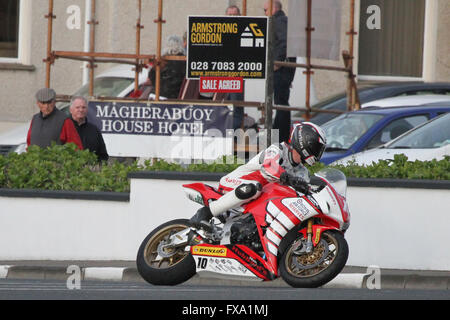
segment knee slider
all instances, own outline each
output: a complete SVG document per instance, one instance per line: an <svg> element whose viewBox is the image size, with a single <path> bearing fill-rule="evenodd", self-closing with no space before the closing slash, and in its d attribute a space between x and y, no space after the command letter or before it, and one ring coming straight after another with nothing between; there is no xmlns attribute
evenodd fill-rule
<svg viewBox="0 0 450 320"><path fill-rule="evenodd" d="M245 200L249 199L253 197L262 190L262 185L258 183L254 184L250 183L248 184L243 184L238 187L235 189L235 193L236 197L242 200Z"/></svg>

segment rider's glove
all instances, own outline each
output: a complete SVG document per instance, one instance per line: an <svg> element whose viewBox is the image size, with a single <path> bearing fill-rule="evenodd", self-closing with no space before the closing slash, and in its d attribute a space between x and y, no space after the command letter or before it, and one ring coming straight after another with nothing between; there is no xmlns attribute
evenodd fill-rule
<svg viewBox="0 0 450 320"><path fill-rule="evenodd" d="M309 185L305 180L301 178L296 176L290 175L286 172L283 172L280 177L280 181L283 183L291 186L298 191L308 195L309 192Z"/></svg>

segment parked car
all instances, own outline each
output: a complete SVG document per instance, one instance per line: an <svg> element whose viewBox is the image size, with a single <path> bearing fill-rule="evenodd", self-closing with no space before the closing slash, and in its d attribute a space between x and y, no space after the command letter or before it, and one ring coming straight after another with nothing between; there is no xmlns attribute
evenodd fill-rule
<svg viewBox="0 0 450 320"><path fill-rule="evenodd" d="M407 107L369 108L343 114L332 120L322 125L327 137L327 147L321 159L322 163L329 164L340 159L362 151L375 148L390 141L413 128L441 114L450 112L450 102L446 103L442 102L437 104Z"/></svg>
<svg viewBox="0 0 450 320"><path fill-rule="evenodd" d="M405 154L408 158L408 160L413 161L417 160L421 161L442 160L446 156L450 156L450 113L438 116L421 125L407 132L395 139L383 145L378 148L358 153L338 160L333 164L347 164L349 161L359 165L369 165L380 160L393 159L395 154Z"/></svg>
<svg viewBox="0 0 450 320"><path fill-rule="evenodd" d="M98 97L127 97L134 92L134 86L135 72L132 70L133 66L129 65L118 65L96 76L94 80L94 94ZM10 152L15 152L20 153L26 151L26 138L29 127L29 123L17 127L0 135L0 154L5 155ZM89 84L86 84L76 91L73 95L80 96L88 96ZM148 78L148 69L143 69L139 76L139 83L142 87ZM59 109L64 111L69 115L69 102L58 102L56 106Z"/></svg>
<svg viewBox="0 0 450 320"><path fill-rule="evenodd" d="M389 83L368 83L358 84L358 94L361 105L362 104L372 101L390 97L414 95L413 96L429 94L450 95L450 83L439 82L437 83L413 82L393 82ZM347 111L347 99L346 92L342 92L327 99L323 100L312 106L313 109L336 110ZM338 116L340 114L328 113L312 113L311 122L321 125ZM293 122L304 120L300 116L304 113L297 112L292 116Z"/></svg>
<svg viewBox="0 0 450 320"><path fill-rule="evenodd" d="M365 103L361 105L361 108L374 107L386 107L407 106L414 106L418 105L429 104L439 102L450 102L450 95L428 94L423 95L414 95L393 97L376 100Z"/></svg>
<svg viewBox="0 0 450 320"><path fill-rule="evenodd" d="M130 65L118 65L103 72L94 78L94 93L96 97L129 97L134 91L135 72L133 70L134 67ZM75 92L72 96L80 96L89 97L89 82ZM139 84L141 90L148 78L148 69L144 68L139 75ZM59 102L56 107L68 113L69 102Z"/></svg>

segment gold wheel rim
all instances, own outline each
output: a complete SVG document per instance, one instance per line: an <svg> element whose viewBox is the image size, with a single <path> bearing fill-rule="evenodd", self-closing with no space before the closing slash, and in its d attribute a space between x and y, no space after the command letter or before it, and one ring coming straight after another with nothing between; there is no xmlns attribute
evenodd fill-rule
<svg viewBox="0 0 450 320"><path fill-rule="evenodd" d="M315 276L327 269L334 261L338 253L338 241L330 233L324 233L321 240L311 253L298 256L293 253L295 248L290 247L285 259L286 269L293 276L301 278L306 278ZM328 249L324 247L328 245Z"/></svg>
<svg viewBox="0 0 450 320"><path fill-rule="evenodd" d="M146 262L150 267L158 269L169 268L175 265L183 260L189 253L184 251L184 247L172 248L167 249L163 249L166 256L161 256L158 251L158 247L166 241L171 235L184 229L188 226L177 224L179 225L171 225L164 228L160 230L149 239L144 250L144 258Z"/></svg>

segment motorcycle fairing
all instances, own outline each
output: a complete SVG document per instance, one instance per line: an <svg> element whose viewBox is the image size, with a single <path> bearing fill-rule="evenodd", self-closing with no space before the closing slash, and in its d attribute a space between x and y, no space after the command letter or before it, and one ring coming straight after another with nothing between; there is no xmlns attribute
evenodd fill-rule
<svg viewBox="0 0 450 320"><path fill-rule="evenodd" d="M264 281L272 280L277 277L269 271L267 267L267 262L263 260L260 256L244 245L219 245L201 244L191 247L191 253L196 263L196 268L198 273L207 272L212 272L218 274L222 274L230 276L246 277Z"/></svg>
<svg viewBox="0 0 450 320"><path fill-rule="evenodd" d="M308 219L321 213L320 211L310 198L297 194L292 188L274 183L264 186L264 188L259 201L251 203L245 206L245 212L251 212L255 218L263 248L267 258L267 261L273 274L278 275L278 249L281 241L291 229ZM267 227L263 233L261 226Z"/></svg>
<svg viewBox="0 0 450 320"><path fill-rule="evenodd" d="M187 197L191 200L205 206L209 206L209 200L216 200L222 196L222 194L214 188L210 186L206 185L202 183L193 183L191 184L186 184L182 185Z"/></svg>
<svg viewBox="0 0 450 320"><path fill-rule="evenodd" d="M294 216L295 224L299 224L302 221L304 221L320 213L320 212L310 201L307 197L298 197L294 198L285 198L281 200L281 203L286 209L283 208L283 211L289 210L287 212L291 213L290 216Z"/></svg>
<svg viewBox="0 0 450 320"><path fill-rule="evenodd" d="M247 280L252 280L263 281L261 279L242 265L241 263L234 259L221 257L223 258L210 257L210 256L203 257L196 255L198 256L193 256L195 262L196 268L196 272L200 277L204 276L209 277L229 279L237 280L241 280L245 278Z"/></svg>

